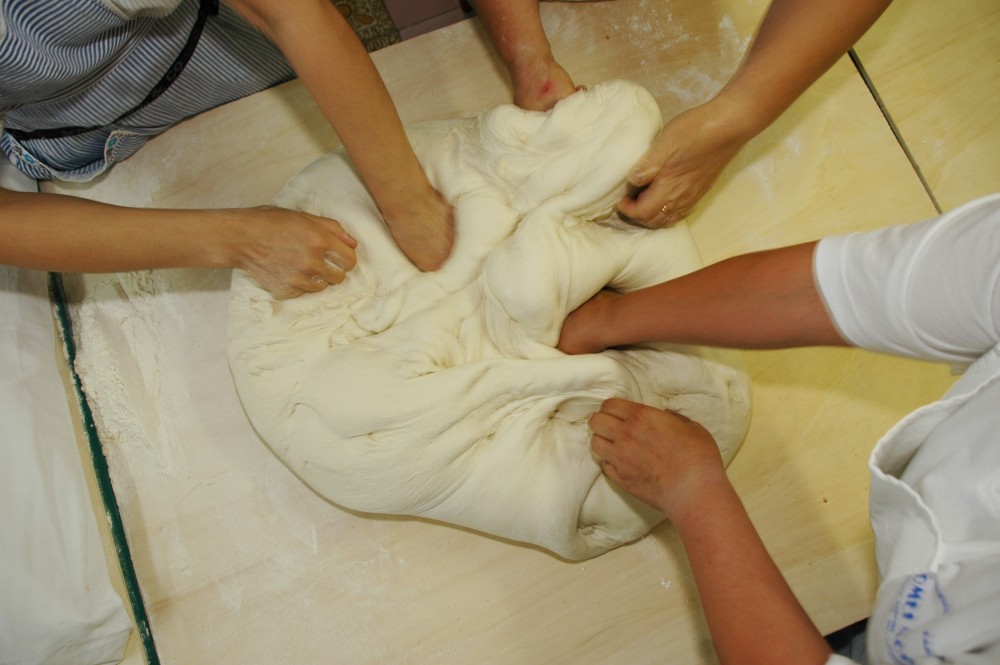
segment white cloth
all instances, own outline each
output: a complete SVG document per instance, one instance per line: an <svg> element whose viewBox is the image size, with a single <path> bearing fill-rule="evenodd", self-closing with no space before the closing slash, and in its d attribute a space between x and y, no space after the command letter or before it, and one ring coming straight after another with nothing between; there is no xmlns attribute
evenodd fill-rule
<svg viewBox="0 0 1000 665"><path fill-rule="evenodd" d="M56 339L45 273L0 266L0 457L4 461L0 466L0 665L95 665L120 661L132 624L110 581L104 552L86 485L65 392L56 363ZM10 189L19 187L4 176L12 164L0 165L0 184Z"/></svg>
<svg viewBox="0 0 1000 665"><path fill-rule="evenodd" d="M831 654L828 659L825 665L851 665L856 663L853 661L849 658L836 654Z"/></svg>
<svg viewBox="0 0 1000 665"><path fill-rule="evenodd" d="M1000 474L1000 194L974 201L943 216L917 224L825 239L818 246L815 259L816 281L836 325L851 343L869 349L966 365L974 363L944 398L907 416L876 445L869 463L872 475L871 514L882 581L868 629L868 656L870 663L1000 663Z"/></svg>

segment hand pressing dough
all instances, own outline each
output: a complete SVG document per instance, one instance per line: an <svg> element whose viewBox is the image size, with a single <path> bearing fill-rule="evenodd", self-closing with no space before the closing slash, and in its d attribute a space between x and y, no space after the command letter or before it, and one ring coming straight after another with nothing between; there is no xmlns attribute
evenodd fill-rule
<svg viewBox="0 0 1000 665"><path fill-rule="evenodd" d="M587 419L607 397L618 396L682 412L710 429L728 463L745 434L750 408L749 383L736 353L679 345L652 344L582 356L566 356L554 348L565 316L606 285L627 292L690 272L703 264L686 226L650 231L622 224L611 211L625 189L624 175L644 152L663 122L657 105L646 89L618 80L573 95L545 114L503 105L472 119L428 123L411 128L410 139L434 186L455 206L458 226L455 253L438 273L419 273L397 249L345 153L337 151L319 159L290 181L274 203L337 219L358 241L358 266L342 284L291 300L275 300L244 273L233 274L228 355L238 391L253 425L273 451L316 492L339 505L359 511L422 516L546 548L570 560L591 557L640 537L664 517L612 485L590 453Z"/></svg>

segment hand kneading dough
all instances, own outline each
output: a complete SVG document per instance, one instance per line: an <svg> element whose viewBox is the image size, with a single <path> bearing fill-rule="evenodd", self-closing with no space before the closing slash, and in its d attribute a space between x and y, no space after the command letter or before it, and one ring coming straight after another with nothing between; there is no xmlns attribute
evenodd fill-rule
<svg viewBox="0 0 1000 665"><path fill-rule="evenodd" d="M642 536L664 517L611 485L590 452L587 419L607 397L618 396L679 411L704 424L713 433L728 463L744 436L749 417L749 384L736 353L675 345L653 345L568 357L554 348L565 316L606 285L628 292L697 269L702 263L685 225L652 231L626 226L610 215L624 188L624 177L662 124L658 106L646 89L618 80L573 95L547 113L527 112L506 104L472 119L427 123L410 129L412 143L434 186L456 207L458 229L454 254L438 273L420 273L397 249L345 154L339 151L320 158L289 182L274 203L337 219L359 242L357 267L343 284L287 301L275 300L244 273L233 274L229 358L240 397L252 422L272 450L315 491L335 503L359 511L422 516L537 545L570 559L588 558Z"/></svg>

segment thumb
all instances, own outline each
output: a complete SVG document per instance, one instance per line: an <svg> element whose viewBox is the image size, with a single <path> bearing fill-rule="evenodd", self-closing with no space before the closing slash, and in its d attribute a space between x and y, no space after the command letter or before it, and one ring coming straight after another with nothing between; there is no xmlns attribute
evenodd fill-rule
<svg viewBox="0 0 1000 665"><path fill-rule="evenodd" d="M627 179L628 183L636 187L643 187L647 185L651 182L662 167L660 160L656 159L651 150L637 161L628 174Z"/></svg>

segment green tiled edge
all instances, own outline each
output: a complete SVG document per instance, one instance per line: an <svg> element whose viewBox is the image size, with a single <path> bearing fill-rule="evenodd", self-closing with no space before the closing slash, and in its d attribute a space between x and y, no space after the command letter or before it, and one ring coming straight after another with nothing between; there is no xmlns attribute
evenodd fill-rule
<svg viewBox="0 0 1000 665"><path fill-rule="evenodd" d="M848 51L848 55L856 70L869 90L899 145L914 171L931 202L938 214L944 212L935 196L931 187L897 125L866 69L862 60L853 48Z"/></svg>
<svg viewBox="0 0 1000 665"><path fill-rule="evenodd" d="M159 665L158 657L127 541L121 516L110 478L107 461L95 425L92 412L82 388L80 379L75 369L76 350L62 277L60 273L49 273L49 293L54 306L62 340L69 364L69 369L83 420L83 424L102 502L110 526L110 530L136 626L148 665Z"/></svg>

